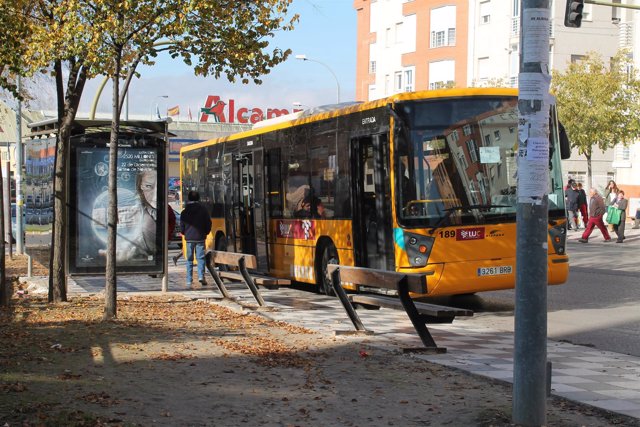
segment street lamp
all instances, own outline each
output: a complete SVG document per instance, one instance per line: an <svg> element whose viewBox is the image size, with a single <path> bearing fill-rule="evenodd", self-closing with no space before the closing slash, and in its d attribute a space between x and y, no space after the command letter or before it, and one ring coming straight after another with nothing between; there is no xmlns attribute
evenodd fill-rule
<svg viewBox="0 0 640 427"><path fill-rule="evenodd" d="M150 106L151 112L151 117L153 120L154 116L154 112L153 107L154 101L156 106L156 112L157 110L159 116L158 103L157 101L159 97L160 98L168 99L170 97L167 95L160 95L155 97Z"/></svg>
<svg viewBox="0 0 640 427"><path fill-rule="evenodd" d="M308 61L315 62L325 67L331 73L334 78L336 82L337 88L337 103L340 103L340 88L339 81L336 75L330 67L324 63L314 59L309 59L306 55L302 54L294 56L296 59L304 61Z"/></svg>
<svg viewBox="0 0 640 427"><path fill-rule="evenodd" d="M297 109L307 109L310 107L297 101L292 103L293 107Z"/></svg>

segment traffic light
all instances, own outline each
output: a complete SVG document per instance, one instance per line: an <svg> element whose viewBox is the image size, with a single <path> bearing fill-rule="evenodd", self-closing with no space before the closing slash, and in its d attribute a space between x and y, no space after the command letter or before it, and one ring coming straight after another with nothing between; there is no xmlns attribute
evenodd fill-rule
<svg viewBox="0 0 640 427"><path fill-rule="evenodd" d="M579 28L581 25L582 17L582 13L584 6L584 0L566 0L566 7L564 23L565 27L572 27Z"/></svg>

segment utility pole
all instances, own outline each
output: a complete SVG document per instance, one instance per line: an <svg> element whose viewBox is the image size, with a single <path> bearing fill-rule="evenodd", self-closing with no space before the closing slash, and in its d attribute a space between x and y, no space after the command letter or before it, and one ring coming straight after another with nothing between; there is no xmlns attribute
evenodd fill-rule
<svg viewBox="0 0 640 427"><path fill-rule="evenodd" d="M22 135L21 102L18 97L18 102L16 116L16 131L17 137L15 153L15 174L16 196L16 250L17 254L24 254L24 235L25 231L23 227L24 206L22 190L22 169L24 161L23 156ZM17 82L18 94L21 90L21 77L18 76Z"/></svg>
<svg viewBox="0 0 640 427"><path fill-rule="evenodd" d="M541 426L546 424L547 304L548 267L547 263L548 241L549 115L552 98L549 94L550 79L549 56L550 0L521 0L521 19L519 95L517 214L515 330L513 394L513 423L525 426Z"/></svg>

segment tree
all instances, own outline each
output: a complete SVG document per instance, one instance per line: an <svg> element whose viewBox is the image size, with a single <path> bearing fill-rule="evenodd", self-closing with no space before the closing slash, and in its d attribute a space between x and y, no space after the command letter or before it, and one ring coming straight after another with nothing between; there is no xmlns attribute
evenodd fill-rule
<svg viewBox="0 0 640 427"><path fill-rule="evenodd" d="M632 60L626 51L622 50L615 55L608 66L597 53L589 53L583 60L569 64L565 72L554 71L551 86L557 100L559 118L565 127L572 146L587 159L589 187L593 186L591 161L594 148L604 151L621 143L627 145L640 136L640 82L632 66Z"/></svg>
<svg viewBox="0 0 640 427"><path fill-rule="evenodd" d="M15 97L19 97L15 77L22 74L25 69L24 64L24 58L27 47L27 40L31 35L31 29L27 17L32 6L28 2L20 0L0 0L0 26L3 30L0 33L0 88L7 90L12 93Z"/></svg>
<svg viewBox="0 0 640 427"><path fill-rule="evenodd" d="M49 61L55 81L56 88L58 131L56 135L56 151L54 171L54 216L49 284L49 301L67 301L65 251L68 232L67 223L67 190L66 169L71 137L71 129L76 117L80 100L87 80L97 75L101 70L99 58L96 54L99 44L95 34L95 29L84 19L83 10L86 5L80 0L37 0L37 6L31 16L31 22L34 27L34 36L30 44L30 58L42 58ZM40 62L33 62L32 68L42 67Z"/></svg>
<svg viewBox="0 0 640 427"><path fill-rule="evenodd" d="M112 81L112 121L109 150L109 170L108 181L109 203L107 217L107 237L104 319L116 318L117 308L116 260L117 228L117 166L120 117L126 93L139 63L152 64L157 53L166 49L174 58L181 57L188 64L195 62L195 74L220 76L224 73L232 83L238 76L244 84L251 80L257 84L261 83L260 76L287 58L291 50L274 49L271 53L264 50L269 46L268 38L273 36L276 30L291 30L298 16L285 20L291 0L283 0L196 2L190 3L179 0L141 0L135 1L96 0L83 2L81 9L82 22L92 23L97 50L89 54L92 59Z"/></svg>
<svg viewBox="0 0 640 427"><path fill-rule="evenodd" d="M291 0L233 1L203 2L172 0L153 1L149 0L0 0L0 12L7 12L0 19L10 25L4 35L13 48L0 51L3 64L0 75L5 76L9 71L22 75L51 69L55 79L57 94L58 126L54 181L55 200L49 292L49 301L66 301L66 279L64 251L68 231L66 221L66 186L65 173L72 126L87 79L100 75L108 75L114 83L112 140L113 168L117 160L117 138L120 114L127 89L139 63L153 64L153 58L163 50L168 50L173 57L182 57L187 64L195 63L195 74L220 76L224 72L231 82L239 76L244 84L250 79L260 84L259 76L268 73L271 68L286 59L291 51L275 49L270 53L264 52L276 30L291 30L298 16L285 20ZM108 294L105 317L115 317L115 229L117 221L115 210L109 207L110 242L107 257L107 284L112 284L113 291ZM110 175L111 202L116 206L115 187ZM160 50L155 46L162 38L168 43ZM11 81L0 80L1 86L11 88ZM120 79L125 79L121 90Z"/></svg>

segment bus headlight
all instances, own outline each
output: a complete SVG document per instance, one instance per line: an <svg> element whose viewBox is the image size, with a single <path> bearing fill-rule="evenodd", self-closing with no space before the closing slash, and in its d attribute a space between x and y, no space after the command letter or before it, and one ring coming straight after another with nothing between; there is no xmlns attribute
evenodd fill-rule
<svg viewBox="0 0 640 427"><path fill-rule="evenodd" d="M413 267L423 267L427 265L428 259L434 243L435 238L406 232L404 234L405 247L410 265Z"/></svg>
<svg viewBox="0 0 640 427"><path fill-rule="evenodd" d="M549 234L551 242L555 252L560 255L564 255L566 246L566 236L567 238L566 230L564 222L563 224L556 225L549 228Z"/></svg>

